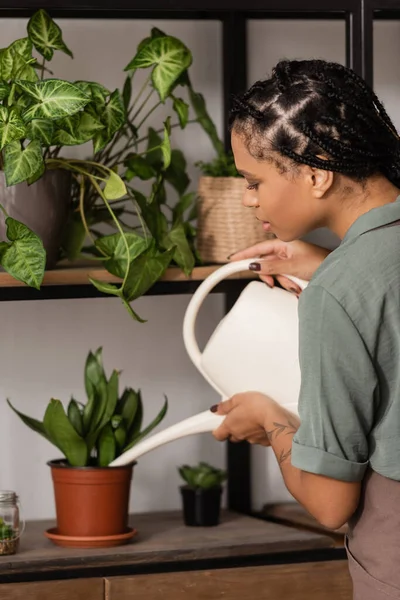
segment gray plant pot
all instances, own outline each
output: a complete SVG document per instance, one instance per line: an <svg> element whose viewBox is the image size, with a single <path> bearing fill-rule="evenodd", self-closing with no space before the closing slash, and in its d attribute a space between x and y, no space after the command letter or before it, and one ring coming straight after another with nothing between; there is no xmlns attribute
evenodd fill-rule
<svg viewBox="0 0 400 600"><path fill-rule="evenodd" d="M71 178L70 173L64 170L49 170L35 183L29 186L24 182L14 186L6 187L4 173L0 171L0 201L6 210L9 216L23 223L41 238L47 254L46 269L54 268L57 261L64 231L68 219L71 202ZM0 210L0 240L7 240L6 235L5 217Z"/></svg>

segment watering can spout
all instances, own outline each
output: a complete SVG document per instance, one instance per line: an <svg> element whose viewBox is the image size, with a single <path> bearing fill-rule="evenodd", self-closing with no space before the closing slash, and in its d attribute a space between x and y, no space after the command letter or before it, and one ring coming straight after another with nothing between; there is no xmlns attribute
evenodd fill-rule
<svg viewBox="0 0 400 600"><path fill-rule="evenodd" d="M259 280L248 284L231 310L222 320L212 335L202 353L199 348L195 333L196 320L200 309L209 292L220 282L235 273L247 271L254 258L243 261L232 262L219 268L203 281L194 294L186 310L183 325L183 339L188 354L195 366L223 400L237 393L253 390L269 395L288 409L297 412L297 403L300 384L300 372L298 362L298 338L297 297L279 288L271 289ZM220 425L224 418L207 410L172 426L144 440L117 458L110 466L120 466L131 463L141 456L163 444L190 435L212 431ZM307 282L291 277L303 290Z"/></svg>

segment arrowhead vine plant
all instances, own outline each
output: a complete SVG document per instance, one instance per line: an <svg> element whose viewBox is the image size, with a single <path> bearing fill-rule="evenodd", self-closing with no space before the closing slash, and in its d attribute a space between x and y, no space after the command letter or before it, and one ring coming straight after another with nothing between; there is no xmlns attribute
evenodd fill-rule
<svg viewBox="0 0 400 600"><path fill-rule="evenodd" d="M127 74L123 89L109 90L99 83L90 81L67 81L54 78L47 65L57 50L74 57L63 40L61 29L44 10L38 10L29 21L26 36L0 51L0 140L1 164L8 187L24 182L32 185L49 169L67 169L73 176L73 210L66 228L61 257L73 260L88 254L100 261L109 272L121 280L120 285L90 280L101 292L120 298L133 318L143 320L132 310L131 303L146 292L163 274L171 262L190 274L197 258L194 246L195 195L187 191L190 183L183 152L171 148L170 134L173 127L185 128L189 122L198 122L211 140L218 154L224 151L201 95L193 90L188 73L192 60L191 52L181 41L155 28L139 45L135 55L125 68ZM39 289L44 276L45 254L41 240L23 224L6 216L8 241L0 242L0 263L12 276ZM64 158L62 148L88 143L94 145L91 159ZM159 129L146 126L148 118L168 101L171 105L171 114ZM149 71L143 85L135 92L135 78L143 68ZM170 185L178 195L178 200L173 207L168 204L166 189ZM137 189L137 182L149 182L148 196ZM178 88L185 89L191 106L176 94ZM111 234L100 233L98 226L111 226ZM133 222L130 226L125 220L133 214ZM41 59L33 56L34 49Z"/></svg>
<svg viewBox="0 0 400 600"><path fill-rule="evenodd" d="M100 347L95 353L89 352L85 366L85 386L87 397L87 404L82 404L71 398L66 411L60 400L52 399L48 405L42 422L21 413L8 402L9 405L28 427L45 438L62 452L69 465L78 467L89 466L106 467L124 452L128 450L148 435L165 417L168 406L167 398L158 416L146 427L142 429L143 415L143 404L140 391L135 391L131 388L126 388L120 396L119 391L119 372L115 370L107 380L102 361L102 351Z"/></svg>

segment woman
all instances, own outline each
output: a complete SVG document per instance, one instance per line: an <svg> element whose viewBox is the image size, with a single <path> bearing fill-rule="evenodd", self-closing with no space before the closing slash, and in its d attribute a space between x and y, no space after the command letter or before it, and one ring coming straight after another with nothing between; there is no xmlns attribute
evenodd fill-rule
<svg viewBox="0 0 400 600"><path fill-rule="evenodd" d="M273 447L289 492L322 524L335 529L349 521L350 531L347 541L350 569L354 582L354 600L380 600L400 597L400 570L398 566L400 539L400 226L400 143L396 130L378 98L359 76L340 65L313 60L279 62L269 80L256 82L247 93L235 100L231 118L232 144L236 165L248 182L243 204L254 210L264 229L275 233L278 239L235 254L232 259L255 258L252 268L271 286L273 273L286 273L312 280L303 293L288 280L281 279L283 285L299 295L299 354L302 380L299 402L300 421L269 398L254 391L237 395L211 410L228 416L214 434L217 439L244 440ZM327 227L342 240L332 253L297 240L318 227Z"/></svg>

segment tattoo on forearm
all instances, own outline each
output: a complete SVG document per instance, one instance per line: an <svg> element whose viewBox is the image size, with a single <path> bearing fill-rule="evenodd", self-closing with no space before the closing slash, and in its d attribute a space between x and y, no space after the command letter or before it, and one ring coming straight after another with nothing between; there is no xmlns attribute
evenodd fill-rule
<svg viewBox="0 0 400 600"><path fill-rule="evenodd" d="M271 442L280 436L285 435L294 435L298 429L298 425L289 418L285 423L273 422L273 429L266 432L269 440ZM277 455L277 459L280 466L291 457L291 445L290 448L282 448Z"/></svg>
<svg viewBox="0 0 400 600"><path fill-rule="evenodd" d="M271 441L283 433L287 435L296 433L298 427L289 419L286 424L279 423L275 422L273 424L274 428L271 430L266 432L269 440Z"/></svg>
<svg viewBox="0 0 400 600"><path fill-rule="evenodd" d="M286 451L284 450L282 450L279 456L278 461L279 465L283 464L291 455L291 449L290 449Z"/></svg>

